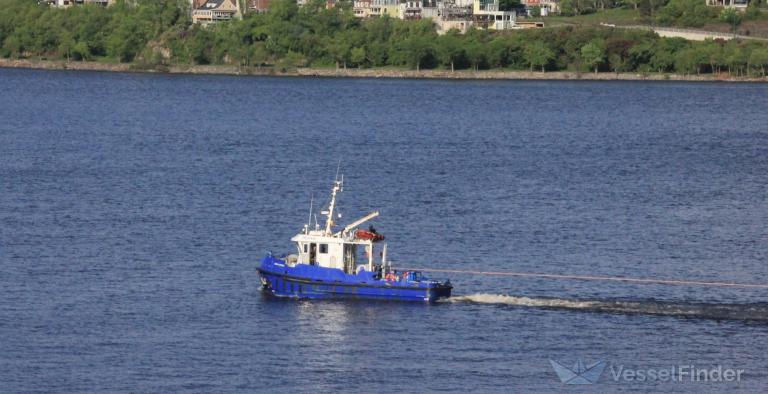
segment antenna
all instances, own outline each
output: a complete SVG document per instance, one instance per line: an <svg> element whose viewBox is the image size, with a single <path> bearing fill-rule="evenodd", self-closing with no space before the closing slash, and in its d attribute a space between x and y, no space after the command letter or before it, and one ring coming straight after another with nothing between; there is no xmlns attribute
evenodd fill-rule
<svg viewBox="0 0 768 394"><path fill-rule="evenodd" d="M341 159L340 158L337 167L337 169L335 177L335 181L337 181L339 180L339 176L341 161Z"/></svg>
<svg viewBox="0 0 768 394"><path fill-rule="evenodd" d="M311 193L311 198L310 202L309 215L307 225L308 228L311 224L313 207L313 193Z"/></svg>

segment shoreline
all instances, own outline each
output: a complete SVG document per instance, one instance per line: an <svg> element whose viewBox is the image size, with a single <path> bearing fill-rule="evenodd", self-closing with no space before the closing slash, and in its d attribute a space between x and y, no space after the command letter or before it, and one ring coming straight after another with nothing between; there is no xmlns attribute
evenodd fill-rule
<svg viewBox="0 0 768 394"><path fill-rule="evenodd" d="M140 73L181 74L269 76L290 77L353 78L433 79L456 80L557 80L626 81L678 81L701 82L768 82L768 77L737 77L725 75L704 74L700 75L620 73L602 72L597 74L589 72L585 73L564 71L545 72L484 70L480 71L462 70L453 72L445 70L421 70L365 69L298 68L283 71L272 68L244 68L226 65L179 65L150 67L131 63L108 63L76 61L74 62L47 60L8 59L1 58L0 68L9 68L115 72Z"/></svg>

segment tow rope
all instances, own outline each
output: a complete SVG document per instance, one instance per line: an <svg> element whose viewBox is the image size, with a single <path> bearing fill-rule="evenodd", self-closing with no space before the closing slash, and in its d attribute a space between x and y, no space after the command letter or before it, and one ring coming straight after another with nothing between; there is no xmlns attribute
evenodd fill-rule
<svg viewBox="0 0 768 394"><path fill-rule="evenodd" d="M665 279L639 278L611 276L597 276L575 275L553 274L517 272L479 271L447 269L414 268L399 269L409 271L417 271L443 273L452 273L476 275L486 275L503 276L526 277L553 279L575 280L608 281L653 284L678 285L703 286L740 288L745 288L768 289L768 284L756 284L725 282L699 281Z"/></svg>

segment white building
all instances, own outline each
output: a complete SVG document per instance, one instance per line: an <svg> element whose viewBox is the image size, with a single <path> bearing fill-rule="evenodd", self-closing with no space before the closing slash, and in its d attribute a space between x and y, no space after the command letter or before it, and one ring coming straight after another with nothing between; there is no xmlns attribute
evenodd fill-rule
<svg viewBox="0 0 768 394"><path fill-rule="evenodd" d="M474 0L473 9L473 13L474 21L476 26L483 27L494 30L504 30L517 28L515 23L516 17L516 11L499 11L499 0Z"/></svg>
<svg viewBox="0 0 768 394"><path fill-rule="evenodd" d="M399 18L406 20L417 20L422 18L423 0L407 0L404 2L399 4Z"/></svg>
<svg viewBox="0 0 768 394"><path fill-rule="evenodd" d="M399 18L400 5L398 0L356 0L353 4L353 11L356 17L365 18L387 16L394 18Z"/></svg>
<svg viewBox="0 0 768 394"><path fill-rule="evenodd" d="M728 8L746 9L750 0L705 0L707 6L716 6Z"/></svg>
<svg viewBox="0 0 768 394"><path fill-rule="evenodd" d="M450 29L455 29L465 34L473 24L472 14L473 6L473 0L448 0L439 2L437 7L438 15L435 21L438 34L446 34Z"/></svg>
<svg viewBox="0 0 768 394"><path fill-rule="evenodd" d="M241 18L241 14L238 0L192 0L192 19L194 23L199 23L205 25L222 21L226 21L235 18Z"/></svg>
<svg viewBox="0 0 768 394"><path fill-rule="evenodd" d="M378 17L386 15L406 20L417 20L429 18L436 24L438 33L443 34L452 29L456 29L464 33L468 31L471 26L495 30L500 30L522 28L516 24L516 11L499 11L499 0L406 0L402 2L398 0L355 0L353 4L353 11L356 17L363 18Z"/></svg>
<svg viewBox="0 0 768 394"><path fill-rule="evenodd" d="M531 14L531 9L535 7L539 7L542 16L546 16L553 13L559 13L559 0L524 0L522 3L524 4L528 12L529 17Z"/></svg>

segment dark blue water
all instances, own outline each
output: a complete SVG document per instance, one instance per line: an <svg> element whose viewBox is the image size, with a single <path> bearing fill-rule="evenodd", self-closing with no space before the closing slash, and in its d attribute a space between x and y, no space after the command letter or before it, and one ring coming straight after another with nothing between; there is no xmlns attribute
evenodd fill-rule
<svg viewBox="0 0 768 394"><path fill-rule="evenodd" d="M589 391L751 392L768 390L768 291L756 289L571 281L450 274L457 301L429 305L396 303L276 301L261 295L255 264L268 251L291 252L290 238L305 223L311 193L325 200L339 160L346 180L340 208L348 220L377 208L383 213L376 226L390 241L390 255L400 266L759 283L768 284L768 91L765 85L747 84L566 82L466 82L143 75L0 70L0 391L49 391L214 392L223 391L321 392L456 392L573 391L556 377L549 359L571 365L578 359L640 370L685 365L744 369L740 382L662 382L614 381L608 369Z"/></svg>

